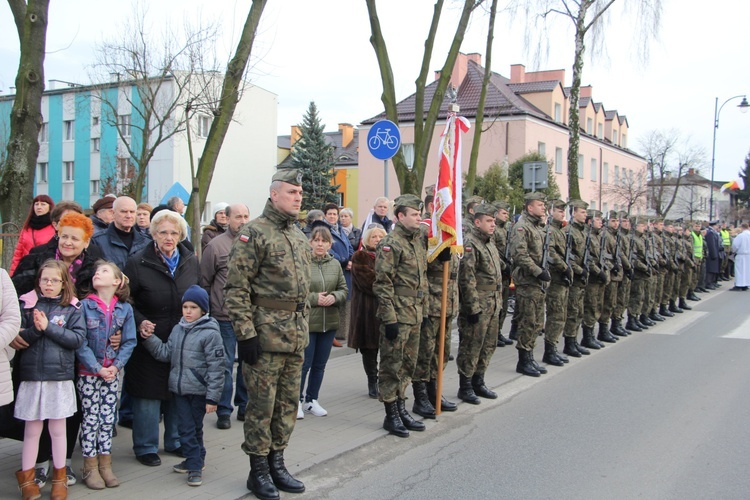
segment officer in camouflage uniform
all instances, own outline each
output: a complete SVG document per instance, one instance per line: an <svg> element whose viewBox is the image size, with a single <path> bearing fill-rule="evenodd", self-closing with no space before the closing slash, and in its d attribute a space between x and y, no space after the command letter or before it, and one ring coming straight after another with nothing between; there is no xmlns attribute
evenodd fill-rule
<svg viewBox="0 0 750 500"><path fill-rule="evenodd" d="M543 219L546 211L544 195L538 191L524 195L524 211L513 229L509 243L511 255L514 264L513 277L516 287L516 303L519 337L516 347L519 355L516 371L525 375L537 377L548 372L545 368L534 360L533 354L536 338L543 327L545 308L545 290L551 280L551 276L543 260L544 232Z"/></svg>
<svg viewBox="0 0 750 500"><path fill-rule="evenodd" d="M424 431L425 423L415 420L407 411L405 405L406 391L414 373L418 356L421 324L428 313L427 257L424 236L420 226L423 204L419 198L409 193L394 199L394 214L397 222L391 232L378 244L375 263L375 277L373 291L378 300L377 318L381 320L379 349L380 357L378 387L380 400L384 403L386 414L383 426L389 433L402 437L409 437L409 430Z"/></svg>
<svg viewBox="0 0 750 500"><path fill-rule="evenodd" d="M668 278L665 284L665 289L662 298L662 303L669 312L674 313L681 313L685 312L681 308L677 307L677 302L679 291L679 287L681 280L681 270L682 264L680 248L675 233L675 228L674 223L670 220L665 220L663 235L665 243L665 248L669 248L666 253L668 264Z"/></svg>
<svg viewBox="0 0 750 500"><path fill-rule="evenodd" d="M291 169L278 171L273 177L268 200L261 216L251 221L240 230L228 258L228 278L224 289L225 305L237 334L239 358L243 361L243 374L250 402L245 417L243 451L250 456L251 469L246 486L259 498L279 498L278 490L301 494L305 489L304 484L291 476L285 467L283 454L295 425L303 354L309 339L307 297L311 279L311 249L306 237L295 224L302 201L301 173Z"/></svg>
<svg viewBox="0 0 750 500"><path fill-rule="evenodd" d="M678 241L681 246L681 253L684 258L683 267L678 294L679 298L679 307L685 310L692 310L692 307L687 304L690 292L690 287L693 281L693 275L695 272L695 264L693 252L692 238L689 224L685 224L677 229L676 233L679 233Z"/></svg>
<svg viewBox="0 0 750 500"><path fill-rule="evenodd" d="M617 293L623 277L623 266L622 262L625 258L619 250L621 237L619 217L616 211L609 211L607 226L601 230L603 245L602 251L608 264L610 280L604 287L604 291L602 303L602 310L599 320L599 331L597 337L599 341L611 343L615 342L616 338L610 330L610 319L613 319L613 315L617 302ZM619 331L615 334L619 336Z"/></svg>
<svg viewBox="0 0 750 500"><path fill-rule="evenodd" d="M502 278L501 261L492 237L495 227L496 208L491 204L479 204L474 207L473 224L465 231L464 256L459 269L459 278L460 308L458 321L459 333L459 348L456 360L459 376L459 385L458 398L471 404L480 404L478 396L496 400L497 394L486 387L484 377L496 347L499 310L502 305Z"/></svg>
<svg viewBox="0 0 750 500"><path fill-rule="evenodd" d="M545 339L545 351L542 361L555 366L562 366L568 362L568 358L557 351L557 343L564 330L566 318L569 290L573 277L572 267L567 264L565 259L567 244L566 234L563 230L566 204L563 200L552 200L551 205L552 216L550 221L549 258L549 270L551 277L551 281L547 289L545 298L546 314L544 331Z"/></svg>
<svg viewBox="0 0 750 500"><path fill-rule="evenodd" d="M631 253L632 257L631 263L634 272L628 306L628 319L626 327L629 331L639 332L650 327L640 321L645 315L647 304L649 281L652 275L652 270L647 253L647 242L645 233L647 223L643 220L636 220L634 225L633 234L630 243L632 247Z"/></svg>
<svg viewBox="0 0 750 500"><path fill-rule="evenodd" d="M508 250L508 230L512 225L509 219L509 214L510 205L503 201L497 201L493 203L497 209L496 224L495 231L493 237L495 243L501 260L502 270L502 282L503 288L502 292L503 302L499 315L498 330L497 347L503 347L513 344L513 340L507 338L502 334L502 330L507 313L510 292L511 268L510 256Z"/></svg>
<svg viewBox="0 0 750 500"><path fill-rule="evenodd" d="M628 330L624 328L623 324L624 314L627 308L630 294L631 283L634 276L630 259L631 224L626 212L621 210L618 214L620 222L620 229L619 250L621 257L621 264L623 268L623 274L622 279L619 283L617 293L617 302L614 309L610 328L610 332L619 336L628 336Z"/></svg>
<svg viewBox="0 0 750 500"><path fill-rule="evenodd" d="M602 211L589 209L587 216L591 224L591 236L589 250L589 278L584 295L583 334L582 346L591 349L598 349L603 348L604 344L598 341L594 335L594 329L601 315L604 292L604 288L610 280L606 259L600 260L602 230Z"/></svg>
<svg viewBox="0 0 750 500"><path fill-rule="evenodd" d="M574 278L569 291L565 325L563 332L565 340L563 353L578 358L582 355L587 355L591 353L577 342L578 327L582 324L584 307L584 298L585 290L589 277L584 265L584 256L586 252L586 246L587 234L591 227L586 225L588 204L580 200L572 200L568 203L571 208L571 222L565 229L566 235L570 232L569 240L571 247L571 255L570 264L574 273Z"/></svg>

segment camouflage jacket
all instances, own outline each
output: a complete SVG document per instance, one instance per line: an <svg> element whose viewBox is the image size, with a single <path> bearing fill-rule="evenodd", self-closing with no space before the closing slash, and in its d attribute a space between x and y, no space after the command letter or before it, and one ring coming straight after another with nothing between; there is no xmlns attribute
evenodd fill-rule
<svg viewBox="0 0 750 500"><path fill-rule="evenodd" d="M551 222L549 248L548 257L549 269L553 282L560 283L565 283L565 272L568 267L565 262L566 242L566 234L563 230L562 221L552 219ZM571 257L572 260L572 252Z"/></svg>
<svg viewBox="0 0 750 500"><path fill-rule="evenodd" d="M232 321L237 338L241 341L258 336L264 352L302 352L308 343L308 318L309 308L306 304L311 280L311 247L301 230L295 224L295 218L280 212L268 200L261 216L251 221L240 230L229 254L227 280L224 290L225 306Z"/></svg>
<svg viewBox="0 0 750 500"><path fill-rule="evenodd" d="M427 315L437 317L441 316L442 302L443 263L436 258L427 265L427 278L429 291ZM458 294L457 279L459 267L459 260L458 256L453 254L449 263L449 275L447 301L446 317L455 317L458 312Z"/></svg>
<svg viewBox="0 0 750 500"><path fill-rule="evenodd" d="M516 223L512 232L510 240L510 252L514 265L512 276L516 285L534 285L541 286L543 282L536 278L542 271L542 259L544 240L544 233L540 218L529 214L525 211Z"/></svg>
<svg viewBox="0 0 750 500"><path fill-rule="evenodd" d="M631 264L629 260L630 250L630 230L625 229L621 228L620 243L620 254L621 258L620 261L622 266L625 271L631 269Z"/></svg>
<svg viewBox="0 0 750 500"><path fill-rule="evenodd" d="M461 314L466 315L476 314L482 311L482 299L491 298L502 301L502 272L499 255L491 235L486 235L474 226L467 232L464 244L464 254L459 271L459 285L461 301Z"/></svg>
<svg viewBox="0 0 750 500"><path fill-rule="evenodd" d="M427 256L422 229L409 230L399 222L377 246L375 264L375 280L373 284L373 291L378 300L377 316L384 325L399 323L410 325L420 324L428 312L428 302L429 288L427 280Z"/></svg>
<svg viewBox="0 0 750 500"><path fill-rule="evenodd" d="M599 265L599 259L601 248L600 242L601 240L601 228L597 230L592 227L591 231L592 231L590 240L589 253L589 262L588 262L590 274L590 281L592 276L597 275L602 269Z"/></svg>
<svg viewBox="0 0 750 500"><path fill-rule="evenodd" d="M692 234L693 233L685 235L683 234L681 238L682 250L681 249L682 254L686 268L694 268L696 264L696 260L694 256L694 250Z"/></svg>
<svg viewBox="0 0 750 500"><path fill-rule="evenodd" d="M664 255L664 245L662 237L662 232L655 229L650 233L650 240L652 243L652 251L658 265L658 269L666 271L667 262Z"/></svg>
<svg viewBox="0 0 750 500"><path fill-rule="evenodd" d="M586 225L573 221L564 230L566 236L569 231L571 234L571 251L570 264L579 284L586 282L582 280L583 266L583 257L585 253L586 231Z"/></svg>
<svg viewBox="0 0 750 500"><path fill-rule="evenodd" d="M617 282L622 281L623 275L623 269L622 260L626 260L621 251L617 251L618 246L617 239L618 230L608 227L604 230L605 234L605 243L606 253L605 257L609 264L608 264L611 280ZM622 240L622 234L619 239Z"/></svg>
<svg viewBox="0 0 750 500"><path fill-rule="evenodd" d="M633 248L631 264L635 272L635 277L642 279L650 276L650 268L646 253L646 237L643 232L634 231L634 237L632 242Z"/></svg>
<svg viewBox="0 0 750 500"><path fill-rule="evenodd" d="M501 267L504 271L507 268L508 264L505 260L506 247L508 243L507 238L507 224L511 224L510 221L502 221L496 218L496 227L492 237L498 252L501 262Z"/></svg>

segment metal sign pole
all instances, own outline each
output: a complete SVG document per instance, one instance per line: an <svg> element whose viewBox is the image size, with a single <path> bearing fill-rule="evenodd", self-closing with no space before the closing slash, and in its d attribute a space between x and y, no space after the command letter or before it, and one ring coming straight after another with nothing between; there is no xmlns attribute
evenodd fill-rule
<svg viewBox="0 0 750 500"><path fill-rule="evenodd" d="M388 197L388 159L384 160L384 195L387 199Z"/></svg>

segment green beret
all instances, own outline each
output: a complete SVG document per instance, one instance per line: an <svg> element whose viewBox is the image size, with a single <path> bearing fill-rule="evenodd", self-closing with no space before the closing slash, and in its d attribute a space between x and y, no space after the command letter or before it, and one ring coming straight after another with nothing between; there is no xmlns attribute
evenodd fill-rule
<svg viewBox="0 0 750 500"><path fill-rule="evenodd" d="M484 201L482 197L478 196L471 196L465 200L465 206L467 206L471 204L477 204L484 203Z"/></svg>
<svg viewBox="0 0 750 500"><path fill-rule="evenodd" d="M664 221L664 225L667 226L673 226L674 224L672 220L665 219Z"/></svg>
<svg viewBox="0 0 750 500"><path fill-rule="evenodd" d="M596 218L601 218L602 216L602 212L598 210L594 209L590 209L588 210L587 211L587 217Z"/></svg>
<svg viewBox="0 0 750 500"><path fill-rule="evenodd" d="M622 210L618 212L618 216L622 219L624 219L628 218L628 214L627 211Z"/></svg>
<svg viewBox="0 0 750 500"><path fill-rule="evenodd" d="M302 186L302 174L299 170L295 169L280 169L272 176L272 182L280 181L297 186Z"/></svg>
<svg viewBox="0 0 750 500"><path fill-rule="evenodd" d="M503 210L510 211L510 204L504 201L498 200L496 200L493 204L496 208L498 210Z"/></svg>
<svg viewBox="0 0 750 500"><path fill-rule="evenodd" d="M650 222L654 224L659 223L664 221L664 219L660 217L655 217L650 219Z"/></svg>
<svg viewBox="0 0 750 500"><path fill-rule="evenodd" d="M478 216L485 215L490 216L494 218L498 210L493 203L482 203L474 206L474 216L475 220Z"/></svg>
<svg viewBox="0 0 750 500"><path fill-rule="evenodd" d="M587 209L589 204L581 200L575 199L574 200L570 200L568 203L569 206L573 208L583 209Z"/></svg>
<svg viewBox="0 0 750 500"><path fill-rule="evenodd" d="M401 207L406 207L421 211L423 208L423 204L422 200L418 197L412 194L405 194L397 197L394 201L394 211L398 210Z"/></svg>
<svg viewBox="0 0 750 500"><path fill-rule="evenodd" d="M612 210L610 212L609 210L608 218L611 220L615 219L619 219L618 211Z"/></svg>
<svg viewBox="0 0 750 500"><path fill-rule="evenodd" d="M524 200L528 201L537 200L546 201L546 195L543 193L539 191L534 191L536 192L530 192L525 194L524 196Z"/></svg>
<svg viewBox="0 0 750 500"><path fill-rule="evenodd" d="M557 199L555 199L550 201L551 206L556 209L564 209L567 205L563 200Z"/></svg>

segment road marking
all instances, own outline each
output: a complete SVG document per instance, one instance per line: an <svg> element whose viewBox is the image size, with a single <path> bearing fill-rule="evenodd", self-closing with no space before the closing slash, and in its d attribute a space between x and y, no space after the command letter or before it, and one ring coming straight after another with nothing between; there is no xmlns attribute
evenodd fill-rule
<svg viewBox="0 0 750 500"><path fill-rule="evenodd" d="M685 311L684 313L679 315L679 317L670 318L665 322L659 322L644 333L663 335L680 335L683 330L703 317L709 314L708 312L698 311Z"/></svg>
<svg viewBox="0 0 750 500"><path fill-rule="evenodd" d="M744 339L750 339L750 318L747 318L736 328L721 337L721 338Z"/></svg>

